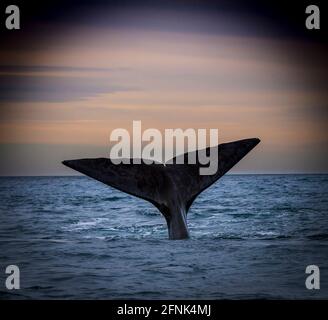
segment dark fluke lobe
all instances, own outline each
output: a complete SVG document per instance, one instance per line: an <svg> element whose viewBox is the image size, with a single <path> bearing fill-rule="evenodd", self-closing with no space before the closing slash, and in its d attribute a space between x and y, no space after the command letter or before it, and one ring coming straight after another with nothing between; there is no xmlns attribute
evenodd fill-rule
<svg viewBox="0 0 328 320"><path fill-rule="evenodd" d="M160 163L144 164L133 164L131 159L130 164L115 164L108 158L80 159L63 161L63 164L73 169L119 190L143 199L148 201L155 205L164 216L168 226L169 239L184 239L189 237L187 222L187 213L193 202L199 194L219 179L236 164L261 141L256 138L252 138L221 144L217 146L217 156L215 160L218 162L218 169L214 175L200 175L199 169L204 166L197 160L195 164L187 164L188 153L180 156L185 158L184 164L176 164L176 158L172 161L165 165ZM207 154L211 148L207 148Z"/></svg>

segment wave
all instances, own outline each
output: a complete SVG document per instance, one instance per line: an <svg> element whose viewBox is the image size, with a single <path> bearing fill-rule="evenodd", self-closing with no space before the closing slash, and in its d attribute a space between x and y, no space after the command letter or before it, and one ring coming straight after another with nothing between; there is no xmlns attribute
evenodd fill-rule
<svg viewBox="0 0 328 320"><path fill-rule="evenodd" d="M328 240L328 233L321 233L317 234L309 235L306 237L311 240Z"/></svg>

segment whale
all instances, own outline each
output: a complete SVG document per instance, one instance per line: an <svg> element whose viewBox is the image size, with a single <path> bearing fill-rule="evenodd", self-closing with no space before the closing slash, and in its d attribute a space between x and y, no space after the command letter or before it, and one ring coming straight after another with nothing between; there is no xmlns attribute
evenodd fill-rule
<svg viewBox="0 0 328 320"><path fill-rule="evenodd" d="M176 157L165 163L154 162L147 164L141 161L135 165L131 158L129 163L125 161L119 164L111 158L90 158L61 161L64 165L94 179L118 190L145 200L151 203L159 210L166 220L168 231L168 237L172 240L189 239L189 232L187 222L187 215L191 206L198 195L218 180L251 151L261 140L257 138L251 138L219 144L215 147L209 147L205 149L206 154L211 154L211 148L215 148L215 157L214 161L217 161L217 169L215 173L210 175L201 175L199 169L204 166L196 153L195 157L196 161L190 164L187 160L191 153L185 153Z"/></svg>

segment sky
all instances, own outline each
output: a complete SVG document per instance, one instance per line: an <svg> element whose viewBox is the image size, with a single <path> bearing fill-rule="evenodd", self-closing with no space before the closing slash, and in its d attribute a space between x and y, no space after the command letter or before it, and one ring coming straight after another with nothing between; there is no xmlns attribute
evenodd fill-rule
<svg viewBox="0 0 328 320"><path fill-rule="evenodd" d="M40 8L34 15L31 7L22 12L22 30L6 32L1 39L0 58L0 175L68 175L76 173L60 164L63 159L109 156L110 132L116 128L132 129L132 120L142 120L143 129L156 128L163 132L167 128L214 128L219 130L220 143L246 138L259 137L262 142L233 169L233 173L311 173L328 172L327 100L327 43L315 34L306 33L299 24L304 17L291 21L278 15L273 9L254 6L246 7L237 2L218 2L213 8L211 2L186 1L148 2L138 6L130 2L97 2L92 6L86 1L72 1L64 11L54 7ZM296 13L302 15L304 9L297 8Z"/></svg>

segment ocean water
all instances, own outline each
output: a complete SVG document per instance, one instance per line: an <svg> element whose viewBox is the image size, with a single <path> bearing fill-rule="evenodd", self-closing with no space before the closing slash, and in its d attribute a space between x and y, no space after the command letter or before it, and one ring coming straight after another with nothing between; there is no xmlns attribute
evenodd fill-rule
<svg viewBox="0 0 328 320"><path fill-rule="evenodd" d="M197 198L188 214L188 222L191 236L189 240L167 241L167 230L164 218L153 206L145 201L125 194L86 177L17 177L0 179L0 298L5 299L251 299L257 298L272 299L320 299L328 297L328 175L226 175ZM20 267L21 290L9 291L5 288L5 266L14 264ZM320 290L307 290L305 286L305 267L314 264L320 267Z"/></svg>

